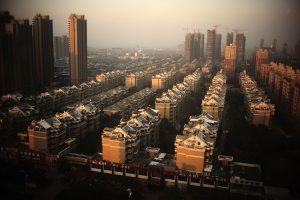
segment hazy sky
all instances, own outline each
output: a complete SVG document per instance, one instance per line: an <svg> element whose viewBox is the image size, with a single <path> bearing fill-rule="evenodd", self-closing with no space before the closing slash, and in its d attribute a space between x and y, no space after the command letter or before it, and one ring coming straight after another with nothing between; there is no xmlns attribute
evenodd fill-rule
<svg viewBox="0 0 300 200"><path fill-rule="evenodd" d="M283 42L287 41L291 50L300 38L300 14L299 0L79 0L0 0L0 9L8 11L17 18L28 18L31 20L36 13L47 14L53 19L54 31L54 35L67 34L67 20L70 13L83 14L86 16L88 29L88 46L93 47L105 48L110 47L134 47L138 45L144 47L174 47L179 44L183 44L186 26L190 31L197 30L206 33L208 28L212 28L215 24L219 25L218 32L223 33L222 40L225 41L226 37L225 33L234 29L238 29L245 33L247 38L246 47L249 49L259 45L260 38L265 38L265 44L271 44L272 38L277 38L279 48L282 47Z"/></svg>

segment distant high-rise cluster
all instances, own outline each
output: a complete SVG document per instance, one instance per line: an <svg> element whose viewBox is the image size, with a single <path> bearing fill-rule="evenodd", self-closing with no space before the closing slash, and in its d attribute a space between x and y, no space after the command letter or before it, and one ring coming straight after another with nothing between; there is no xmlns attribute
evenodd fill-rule
<svg viewBox="0 0 300 200"><path fill-rule="evenodd" d="M207 33L207 41L206 58L207 62L211 61L212 62L214 61L215 57L215 51L216 35L216 30L208 30Z"/></svg>
<svg viewBox="0 0 300 200"><path fill-rule="evenodd" d="M244 62L245 56L245 46L246 38L244 34L240 33L239 32L236 36L236 40L237 54L237 63L240 64Z"/></svg>
<svg viewBox="0 0 300 200"><path fill-rule="evenodd" d="M264 41L263 37L260 41L260 48L263 49L264 47Z"/></svg>
<svg viewBox="0 0 300 200"><path fill-rule="evenodd" d="M227 40L225 48L224 57L224 70L226 74L229 79L233 79L235 77L236 69L237 65L243 64L245 59L245 43L246 39L245 35L241 33L237 33L236 36L235 40L235 44L233 44L233 40L234 36L232 32L227 34Z"/></svg>
<svg viewBox="0 0 300 200"><path fill-rule="evenodd" d="M187 33L185 36L185 60L190 63L192 60L197 59L204 60L204 56L203 52L204 48L204 34L198 33ZM211 29L207 31L206 52L205 59L207 63L214 63L222 60L222 34L217 33L217 29ZM243 33L237 33L235 38L236 56L236 64L242 64L245 59L245 46L246 38ZM234 32L228 32L226 38L226 46L229 46L234 43ZM276 41L274 41L274 48L276 48ZM201 57L197 57L198 54Z"/></svg>
<svg viewBox="0 0 300 200"><path fill-rule="evenodd" d="M286 42L283 44L282 53L282 58L286 59L288 56L288 45Z"/></svg>
<svg viewBox="0 0 300 200"><path fill-rule="evenodd" d="M185 59L187 62L191 62L191 60L193 60L192 56L193 52L192 54L193 50L193 41L194 35L190 33L187 33L185 36Z"/></svg>
<svg viewBox="0 0 300 200"><path fill-rule="evenodd" d="M225 71L227 77L229 78L233 78L235 76L236 60L236 45L231 44L225 47L224 71Z"/></svg>
<svg viewBox="0 0 300 200"><path fill-rule="evenodd" d="M258 77L258 72L262 70L260 69L262 64L266 64L269 63L269 54L268 50L258 49L260 50L256 51L256 62L255 69L255 73Z"/></svg>
<svg viewBox="0 0 300 200"><path fill-rule="evenodd" d="M63 35L61 36L55 36L54 39L54 54L55 60L61 59L69 57L69 49L68 45L69 41L68 42L68 37L67 35Z"/></svg>
<svg viewBox="0 0 300 200"><path fill-rule="evenodd" d="M266 46L265 44L265 40L263 39L264 38L260 39L260 44L259 48L264 50L265 50L265 49L270 51L268 52L276 52L277 46L277 41L276 37L275 40L274 38L271 45L270 46Z"/></svg>
<svg viewBox="0 0 300 200"><path fill-rule="evenodd" d="M221 34L217 34L215 29L211 30L208 30L207 33L207 40L206 57L206 62L209 62L214 63L215 61L219 61L221 58L221 52L222 40L222 36Z"/></svg>
<svg viewBox="0 0 300 200"><path fill-rule="evenodd" d="M227 33L226 47L227 46L231 44L233 44L234 35L232 31L231 33Z"/></svg>
<svg viewBox="0 0 300 200"><path fill-rule="evenodd" d="M194 59L203 60L204 56L204 34L197 32L199 33L187 33L185 36L185 60L188 62L192 62Z"/></svg>
<svg viewBox="0 0 300 200"><path fill-rule="evenodd" d="M257 71L257 68L258 64L260 65L260 63L258 63L257 62L264 62L266 55L267 57L267 61L265 62L268 62L268 60L275 60L277 57L277 39L273 39L272 44L268 45L265 44L265 40L263 38L260 40L260 44L259 49L256 54L256 71Z"/></svg>
<svg viewBox="0 0 300 200"><path fill-rule="evenodd" d="M220 60L221 58L221 49L222 43L221 45L222 39L222 35L220 34L216 34L215 49L214 47L215 54L214 52L215 56L215 60Z"/></svg>
<svg viewBox="0 0 300 200"><path fill-rule="evenodd" d="M70 83L73 84L78 84L87 81L87 22L84 16L85 15L81 15L71 14L69 17L69 42L70 64Z"/></svg>

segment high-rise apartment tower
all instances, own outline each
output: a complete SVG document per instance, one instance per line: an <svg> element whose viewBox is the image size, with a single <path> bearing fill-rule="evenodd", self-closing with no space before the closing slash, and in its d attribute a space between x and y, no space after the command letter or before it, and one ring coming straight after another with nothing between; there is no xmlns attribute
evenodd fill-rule
<svg viewBox="0 0 300 200"><path fill-rule="evenodd" d="M81 15L71 14L69 17L69 45L70 73L70 83L73 84L79 84L83 82L87 81L87 21L84 16L85 15Z"/></svg>
<svg viewBox="0 0 300 200"><path fill-rule="evenodd" d="M34 57L34 66L35 86L40 89L51 84L54 74L54 62L53 39L53 25L51 20L48 15L42 16L44 15L37 14L33 19L33 25L32 23L33 31L33 43L34 49L33 47Z"/></svg>

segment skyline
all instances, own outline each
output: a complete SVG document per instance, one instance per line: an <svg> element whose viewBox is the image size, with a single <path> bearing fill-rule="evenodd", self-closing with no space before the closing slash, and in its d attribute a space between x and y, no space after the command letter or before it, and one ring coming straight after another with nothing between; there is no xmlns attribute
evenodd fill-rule
<svg viewBox="0 0 300 200"><path fill-rule="evenodd" d="M17 18L27 18L32 22L33 17L38 13L45 15L49 15L53 22L54 35L60 35L67 34L68 30L67 25L69 15L73 13L84 15L87 20L88 47L100 48L123 47L134 47L138 46L145 47L171 48L184 43L184 37L187 26L189 31L193 32L198 30L206 35L208 29L212 29L215 24L219 25L217 32L221 32L223 36L222 47L225 43L226 33L236 29L245 34L247 38L246 43L247 50L251 50L255 47L259 47L259 42L261 38L265 38L265 45L270 45L273 38L278 38L278 48L281 49L284 42L289 43L289 51L293 50L294 46L299 39L300 32L297 20L300 16L297 5L300 3L295 0L264 0L260 1L234 0L219 0L214 2L210 2L191 0L188 2L181 0L171 1L169 0L161 2L159 0L149 1L144 1L130 0L124 1L114 0L110 1L106 0L94 1L95 0L81 2L68 0L64 1L64 7L58 0L50 1L46 0L41 2L35 0L23 1L11 1L3 0L1 4L2 10L8 10L11 14Z"/></svg>
<svg viewBox="0 0 300 200"><path fill-rule="evenodd" d="M300 162L300 23L300 0L99 0L74 1L42 0L0 0L0 167L2 196L11 199L114 199L147 200L174 199L211 199L215 200L252 199L274 199L280 190L280 199L300 199L299 174Z"/></svg>

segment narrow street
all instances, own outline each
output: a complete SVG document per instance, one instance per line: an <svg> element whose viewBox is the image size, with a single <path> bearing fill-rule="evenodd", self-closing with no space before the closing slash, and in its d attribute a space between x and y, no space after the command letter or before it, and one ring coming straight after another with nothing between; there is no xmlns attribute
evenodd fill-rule
<svg viewBox="0 0 300 200"><path fill-rule="evenodd" d="M237 130L241 130L242 128L245 124L245 113L244 96L240 89L241 88L233 88L230 86L228 86L225 99L224 111L223 111L221 123L219 133L217 140L217 147L216 154L225 154L230 155L231 150L229 146L227 145L231 142L227 141L234 136L233 135Z"/></svg>

